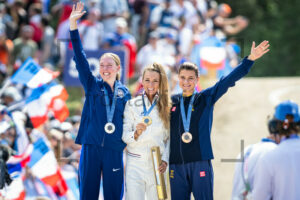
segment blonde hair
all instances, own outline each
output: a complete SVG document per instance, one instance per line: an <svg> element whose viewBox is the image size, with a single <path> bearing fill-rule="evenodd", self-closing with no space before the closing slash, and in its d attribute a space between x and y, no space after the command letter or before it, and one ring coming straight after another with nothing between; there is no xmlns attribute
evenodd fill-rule
<svg viewBox="0 0 300 200"><path fill-rule="evenodd" d="M158 73L160 77L159 84L159 96L157 104L159 112L159 116L163 122L164 125L166 129L169 129L170 127L170 118L171 100L169 91L169 87L166 73L164 69L163 70L163 66L157 63L153 63L152 65L146 67L143 71L142 79L144 79L145 72L149 71L153 71Z"/></svg>
<svg viewBox="0 0 300 200"><path fill-rule="evenodd" d="M100 57L99 61L103 58L107 57L112 58L117 66L120 66L120 70L117 74L116 76L116 80L120 80L121 76L121 63L120 59L118 55L113 53L105 53Z"/></svg>

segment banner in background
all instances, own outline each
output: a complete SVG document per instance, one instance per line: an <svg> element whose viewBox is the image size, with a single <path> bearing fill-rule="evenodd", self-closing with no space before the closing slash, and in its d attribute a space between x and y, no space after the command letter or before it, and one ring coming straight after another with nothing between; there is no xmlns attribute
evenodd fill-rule
<svg viewBox="0 0 300 200"><path fill-rule="evenodd" d="M127 82L128 66L128 55L127 51L122 49L118 50L105 50L101 49L97 51L85 51L86 56L88 61L89 62L91 71L94 76L99 77L99 58L100 58L102 54L109 52L117 54L120 58L121 62L121 82L124 84L128 83ZM78 70L77 72L75 61L74 62L73 57L74 55L73 50L68 49L67 51L64 69L63 77L64 85L66 86L79 87L82 85L81 84L78 77Z"/></svg>

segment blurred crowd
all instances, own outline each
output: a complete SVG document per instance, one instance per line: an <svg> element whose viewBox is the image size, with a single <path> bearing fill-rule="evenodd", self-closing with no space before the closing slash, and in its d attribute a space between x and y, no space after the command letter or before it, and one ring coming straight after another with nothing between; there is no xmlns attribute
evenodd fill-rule
<svg viewBox="0 0 300 200"><path fill-rule="evenodd" d="M112 49L125 48L129 51L129 72L128 77L137 80L144 67L155 61L165 66L173 93L179 92L176 77L176 67L183 62L191 59L191 55L195 46L212 37L216 38L225 44L226 54L231 67L235 67L238 63L240 50L232 36L247 28L248 20L242 16L231 17L232 9L228 4L219 4L212 0L83 0L87 12L78 26L84 50ZM63 72L65 58L66 50L72 48L69 39L69 18L75 0L0 0L0 87L4 85L5 81L17 70L28 57L32 57L41 66L50 70ZM27 144L33 143L39 138L43 137L53 151L60 167L65 170L77 172L80 153L80 147L74 143L80 121L80 116L69 116L65 122L60 122L50 115L49 120L38 128L34 128L26 111L20 107L10 108L17 102L21 101L31 90L19 85L12 85L1 92L0 112L0 144L11 147L13 155L21 155L26 149ZM38 189L29 189L31 184L24 184L28 191L32 191L32 196L40 196ZM34 181L28 170L25 180ZM62 80L62 72L58 80Z"/></svg>
<svg viewBox="0 0 300 200"><path fill-rule="evenodd" d="M109 1L99 0L83 0L87 12L81 21L79 27L84 49L91 50L110 48L127 48L130 54L129 63L130 70L128 77L138 76L144 67L155 61L162 64L169 69L171 74L176 72L176 67L181 61L189 60L194 46L211 37L216 37L227 44L226 51L232 67L237 66L236 55L240 50L235 46L236 42L231 36L238 33L247 27L249 21L243 16L231 17L232 9L228 4L218 4L212 0L113 0ZM66 49L72 48L69 41L69 22L68 18L75 0L25 0L9 0L0 2L0 70L1 74L0 81L5 77L12 74L22 63L27 57L32 57L41 65L48 68L63 71Z"/></svg>

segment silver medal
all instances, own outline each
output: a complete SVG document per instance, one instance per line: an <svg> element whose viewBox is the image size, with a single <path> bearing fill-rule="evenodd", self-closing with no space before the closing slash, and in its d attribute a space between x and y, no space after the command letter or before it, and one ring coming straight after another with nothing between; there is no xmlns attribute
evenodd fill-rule
<svg viewBox="0 0 300 200"><path fill-rule="evenodd" d="M106 133L111 134L115 131L115 125L113 123L109 122L107 123L106 123L104 128Z"/></svg>

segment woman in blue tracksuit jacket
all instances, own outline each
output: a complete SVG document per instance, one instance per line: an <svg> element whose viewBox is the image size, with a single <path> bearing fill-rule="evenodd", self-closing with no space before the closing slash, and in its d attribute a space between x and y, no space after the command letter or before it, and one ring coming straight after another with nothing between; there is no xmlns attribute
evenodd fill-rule
<svg viewBox="0 0 300 200"><path fill-rule="evenodd" d="M103 54L100 59L100 70L101 80L94 77L91 72L85 55L81 43L76 21L82 17L85 12L83 3L79 2L76 6L74 5L69 18L70 22L70 31L71 39L75 56L76 67L79 73L79 78L85 91L85 95L86 99L83 108L81 122L78 134L76 140L76 144L82 144L81 156L79 166L79 177L80 199L87 200L98 200L101 176L102 173L104 196L104 200L118 200L122 198L123 194L123 150L126 145L122 142L123 122L123 114L126 102L130 99L130 94L128 90L119 80L120 64L120 60L117 55L110 53Z"/></svg>
<svg viewBox="0 0 300 200"><path fill-rule="evenodd" d="M213 118L213 111L214 105L220 97L226 93L229 87L233 87L238 80L247 74L254 62L253 61L259 58L267 52L269 45L266 40L256 47L254 41L253 43L250 55L243 60L241 64L234 69L229 75L220 79L214 86L199 93L195 92L195 87L198 81L198 67L192 63L183 63L179 68L179 84L183 91L183 94L174 95L172 98L170 138L170 155L169 159L170 167L170 176L171 196L172 200L189 200L192 191L195 200L213 200L213 170L211 164L211 160L213 156L210 137Z"/></svg>

